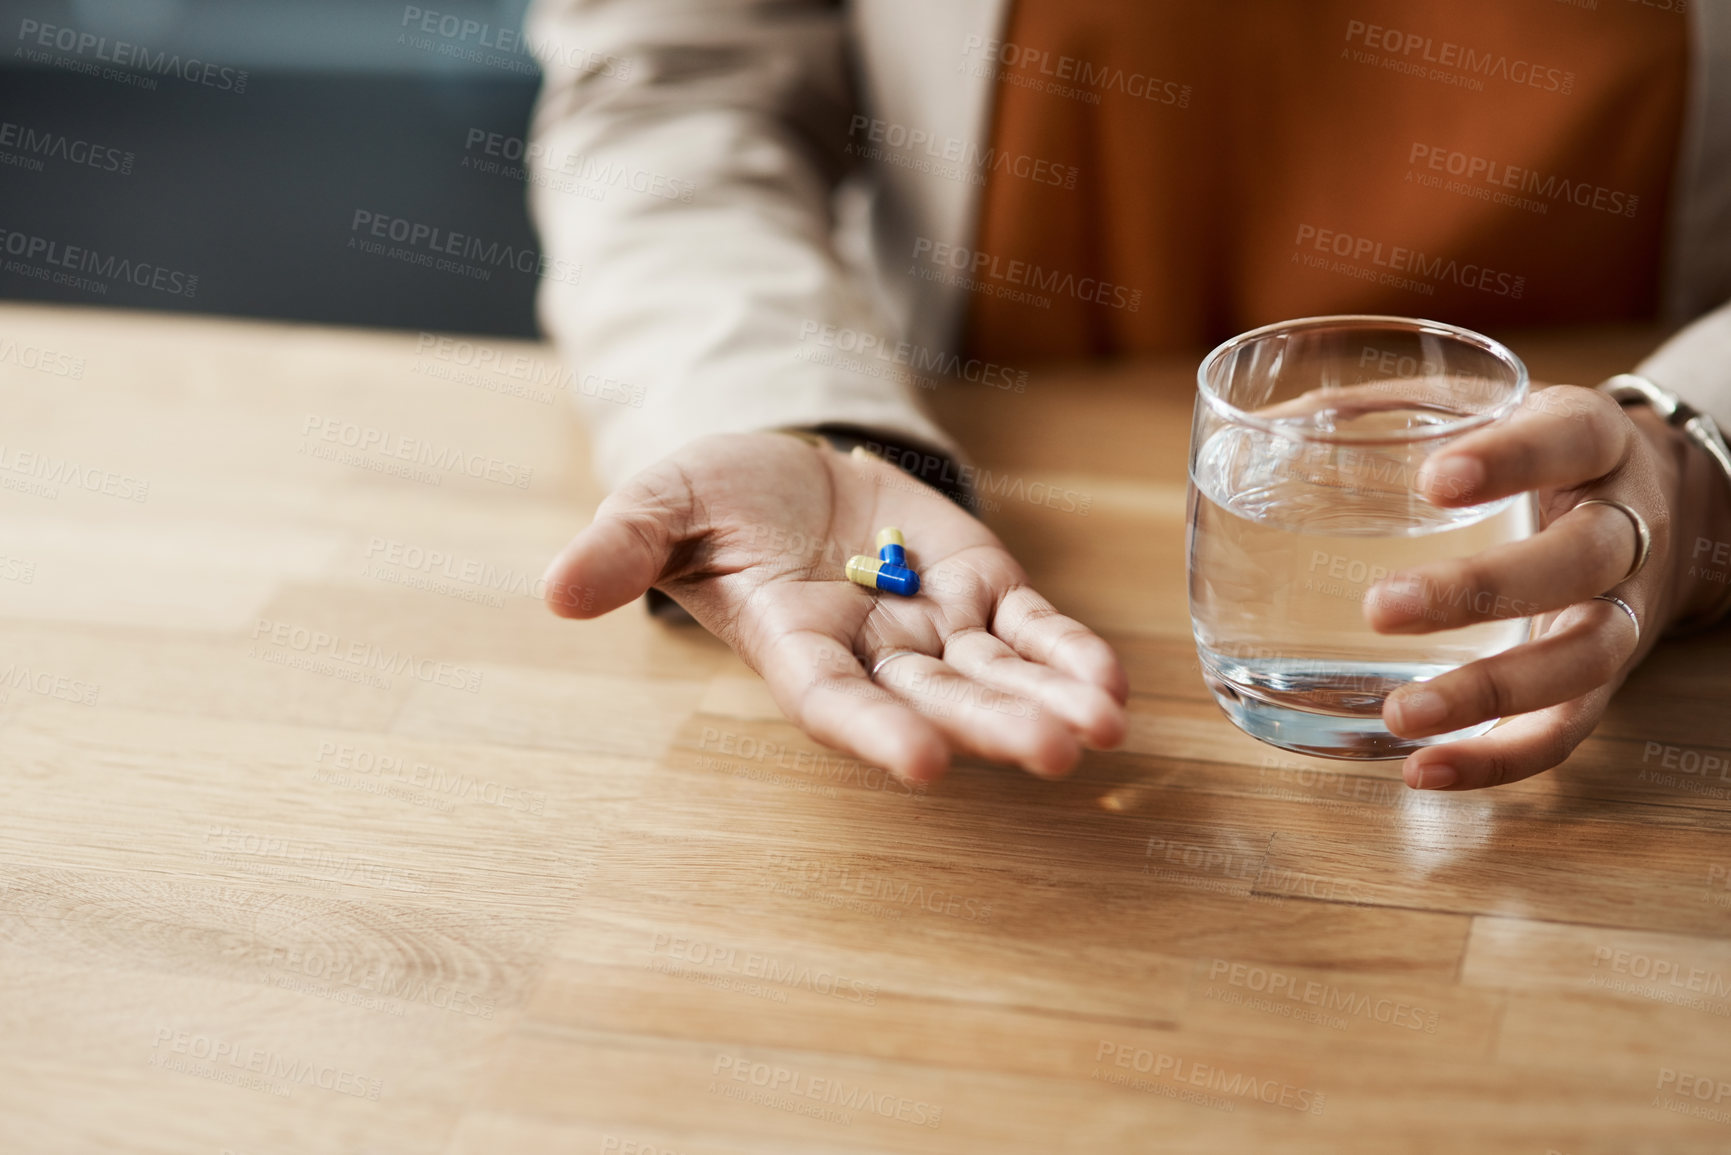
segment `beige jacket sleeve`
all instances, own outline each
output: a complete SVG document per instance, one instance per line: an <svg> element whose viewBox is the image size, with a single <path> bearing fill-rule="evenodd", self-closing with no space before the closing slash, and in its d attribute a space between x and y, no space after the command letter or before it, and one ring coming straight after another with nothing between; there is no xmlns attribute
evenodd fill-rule
<svg viewBox="0 0 1731 1155"><path fill-rule="evenodd" d="M1682 329L1642 362L1634 371L1673 391L1694 407L1712 415L1721 427L1731 436L1731 302Z"/></svg>
<svg viewBox="0 0 1731 1155"><path fill-rule="evenodd" d="M881 335L887 326L836 247L833 203L852 104L841 7L817 0L536 0L527 31L546 76L530 134L531 204L546 259L581 268L575 276L542 280L539 317L567 360L593 441L597 471L610 487L701 434L830 423L861 425L893 439L953 453L954 445L926 415L894 358L833 357L835 332Z"/></svg>

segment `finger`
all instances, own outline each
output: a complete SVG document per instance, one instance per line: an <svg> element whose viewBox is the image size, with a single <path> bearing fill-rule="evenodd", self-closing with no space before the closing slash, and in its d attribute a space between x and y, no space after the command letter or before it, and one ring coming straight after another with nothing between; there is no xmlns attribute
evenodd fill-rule
<svg viewBox="0 0 1731 1155"><path fill-rule="evenodd" d="M1423 683L1408 685L1390 695L1383 709L1384 723L1398 736L1412 738L1441 734L1485 721L1526 713L1579 697L1609 681L1636 651L1637 633L1627 614L1611 603L1594 600L1564 610L1544 637L1455 669Z"/></svg>
<svg viewBox="0 0 1731 1155"><path fill-rule="evenodd" d="M1072 771L1081 757L1080 744L1064 723L1046 713L1037 699L1006 692L965 677L943 660L914 652L882 667L875 683L905 701L934 725L952 747L993 761L1014 763L1041 777L1060 777Z"/></svg>
<svg viewBox="0 0 1731 1155"><path fill-rule="evenodd" d="M1098 685L1069 676L1050 667L1026 661L1014 653L1007 644L984 629L977 627L957 631L945 639L943 658L961 674L975 681L1040 702L1080 735L1084 743L1096 749L1111 749L1122 742L1127 732L1127 717L1123 707Z"/></svg>
<svg viewBox="0 0 1731 1155"><path fill-rule="evenodd" d="M1564 608L1589 599L1617 585L1633 563L1638 544L1628 516L1606 505L1579 506L1533 537L1497 546L1467 558L1448 560L1399 572L1373 586L1362 603L1365 619L1377 632L1405 634L1428 633L1491 620L1527 617Z"/></svg>
<svg viewBox="0 0 1731 1155"><path fill-rule="evenodd" d="M643 595L660 580L690 520L691 494L677 474L647 470L602 502L592 523L575 536L549 565L543 576L548 607L561 617L590 618L604 614Z"/></svg>
<svg viewBox="0 0 1731 1155"><path fill-rule="evenodd" d="M872 682L849 648L834 638L811 631L801 630L779 634L754 661L782 712L812 737L889 771L906 782L932 782L942 775L949 763L951 749L938 728L898 697Z"/></svg>
<svg viewBox="0 0 1731 1155"><path fill-rule="evenodd" d="M1611 695L1610 687L1601 687L1582 697L1517 717L1482 736L1420 749L1408 756L1403 766L1403 780L1414 789L1469 790L1500 785L1533 776L1562 763L1594 729Z"/></svg>
<svg viewBox="0 0 1731 1155"><path fill-rule="evenodd" d="M1102 688L1120 704L1127 702L1129 681L1116 654L1106 642L1081 624L1058 613L1050 602L1026 585L1012 587L997 600L989 626L991 632L1009 645L1021 658L1050 666Z"/></svg>
<svg viewBox="0 0 1731 1155"><path fill-rule="evenodd" d="M1426 460L1414 481L1415 489L1433 504L1446 507L1473 505L1539 488L1576 486L1613 472L1631 449L1633 426L1615 401L1597 391L1568 386L1556 386L1534 392L1506 422L1465 436L1441 448Z"/></svg>

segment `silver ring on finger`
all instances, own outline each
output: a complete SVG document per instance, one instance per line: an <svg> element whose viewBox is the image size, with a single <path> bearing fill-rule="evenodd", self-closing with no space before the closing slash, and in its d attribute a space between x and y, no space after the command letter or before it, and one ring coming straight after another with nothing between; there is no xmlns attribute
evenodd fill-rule
<svg viewBox="0 0 1731 1155"><path fill-rule="evenodd" d="M1629 569L1614 585L1621 585L1636 576L1644 567L1648 560L1651 548L1652 534L1644 518L1635 510L1623 502L1602 498L1590 498L1580 502L1572 509L1578 509L1592 505L1603 505L1623 513L1631 521L1636 533L1636 550L1634 559Z"/></svg>
<svg viewBox="0 0 1731 1155"><path fill-rule="evenodd" d="M1635 628L1637 646L1639 642L1641 633L1641 626L1636 611L1625 601L1613 595L1607 593L1594 596L1594 600L1604 601L1614 605L1628 615Z"/></svg>
<svg viewBox="0 0 1731 1155"><path fill-rule="evenodd" d="M918 651L907 649L895 649L878 659L871 667L868 675L869 679L875 681L879 672L889 663L901 657L913 655L917 655Z"/></svg>

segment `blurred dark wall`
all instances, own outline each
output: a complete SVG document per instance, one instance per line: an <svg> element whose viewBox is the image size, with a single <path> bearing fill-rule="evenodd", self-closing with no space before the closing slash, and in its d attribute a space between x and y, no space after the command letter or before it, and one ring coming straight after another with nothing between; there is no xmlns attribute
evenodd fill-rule
<svg viewBox="0 0 1731 1155"><path fill-rule="evenodd" d="M523 134L539 80L521 57L499 67L437 70L348 66L323 71L282 65L247 70L243 91L149 67L108 67L92 49L42 53L35 66L17 67L14 49L27 17L0 7L0 35L7 46L0 74L0 297L379 326L532 335L536 261L519 166L485 152ZM406 6L383 7L376 34L389 37ZM427 267L437 244L457 251L450 268Z"/></svg>

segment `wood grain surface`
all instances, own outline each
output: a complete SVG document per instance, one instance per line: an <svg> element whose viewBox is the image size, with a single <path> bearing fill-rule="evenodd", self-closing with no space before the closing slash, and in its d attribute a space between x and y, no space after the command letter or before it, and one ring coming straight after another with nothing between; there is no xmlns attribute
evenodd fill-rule
<svg viewBox="0 0 1731 1155"><path fill-rule="evenodd" d="M1088 495L1086 516L1004 496L986 515L1050 597L1119 645L1133 682L1131 740L1057 784L966 761L923 793L818 745L781 719L757 679L707 634L652 622L637 605L583 625L555 620L535 599L540 569L599 499L550 349L532 344L10 305L0 318L0 1152L816 1155L867 1152L1725 1153L1731 1148L1731 670L1725 633L1666 645L1618 698L1599 732L1559 771L1486 794L1418 796L1401 786L1394 763L1334 764L1265 748L1231 728L1199 682L1183 596L1184 455L1193 359L1032 373L1025 393L946 387L933 402L985 468ZM1517 336L1538 377L1588 383L1635 360L1652 332Z"/></svg>

